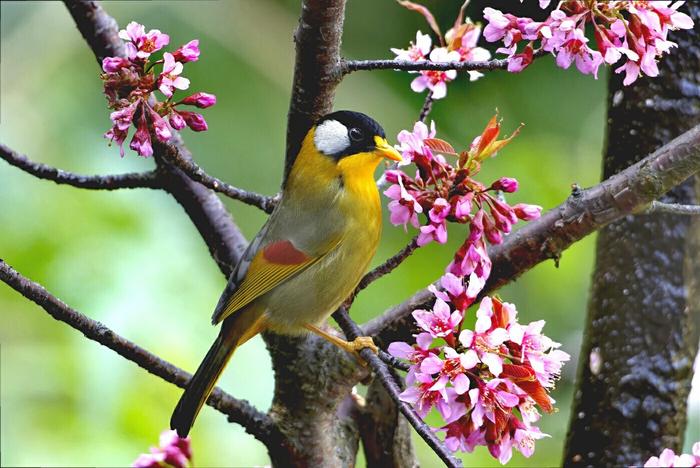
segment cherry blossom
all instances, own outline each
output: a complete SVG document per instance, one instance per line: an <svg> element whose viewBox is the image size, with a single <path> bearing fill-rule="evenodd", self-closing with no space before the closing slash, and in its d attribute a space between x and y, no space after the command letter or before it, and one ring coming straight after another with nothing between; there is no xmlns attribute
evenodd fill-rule
<svg viewBox="0 0 700 468"><path fill-rule="evenodd" d="M185 468L191 463L192 457L192 452L190 442L190 438L180 438L174 430L166 430L160 434L159 441L159 447L150 447L150 453L141 454L131 465L135 468L160 468L164 466L168 466L174 468Z"/></svg>
<svg viewBox="0 0 700 468"><path fill-rule="evenodd" d="M667 39L669 30L693 28L692 18L677 10L685 2L643 2L601 1L581 2L574 0L561 1L544 22L537 22L529 18L516 16L488 7L484 9L484 17L487 22L484 32L485 39L490 42L502 42L504 47L499 48L497 52L507 54L508 70L512 72L520 72L531 63L535 53L541 51L555 54L558 67L569 68L573 62L581 73L596 75L601 64L613 65L624 59L623 64L615 69L616 73L625 73L623 84L627 86L643 75L653 77L658 75L657 59L677 45ZM591 46L585 34L585 28L590 24L593 30L596 49ZM548 8L550 1L540 0L540 8Z"/></svg>
<svg viewBox="0 0 700 468"><path fill-rule="evenodd" d="M206 109L216 103L216 96L199 91L176 102L171 101L175 91L189 88L189 80L181 76L184 63L199 60L199 40L193 40L176 50L174 54L164 52L162 60L151 61L151 55L169 44L169 36L155 29L145 32L145 27L132 21L118 36L126 41L127 57L105 57L102 62L104 89L111 112L112 127L103 136L119 146L122 158L124 154L123 145L132 126L137 127L128 147L142 156L149 157L153 154L152 133L160 142L168 142L172 136L172 130L180 130L187 126L194 131L208 130L207 122L201 114L180 109L177 106L193 106ZM153 70L157 63L163 63L162 72L156 76ZM166 101L159 101L155 94L156 89L164 95Z"/></svg>
<svg viewBox="0 0 700 468"><path fill-rule="evenodd" d="M668 448L664 449L658 457L654 456L651 457L645 462L644 467L700 467L700 441L694 443L692 447L692 454L686 454L676 455L674 451Z"/></svg>

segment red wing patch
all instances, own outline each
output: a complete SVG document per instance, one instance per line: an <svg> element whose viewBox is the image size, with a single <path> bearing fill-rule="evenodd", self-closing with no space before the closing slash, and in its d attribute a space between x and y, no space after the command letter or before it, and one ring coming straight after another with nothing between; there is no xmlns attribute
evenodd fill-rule
<svg viewBox="0 0 700 468"><path fill-rule="evenodd" d="M275 242L265 247L263 251L263 256L265 260L271 263L282 265L297 265L306 262L311 257L309 257L301 251L295 248L291 241L287 240Z"/></svg>

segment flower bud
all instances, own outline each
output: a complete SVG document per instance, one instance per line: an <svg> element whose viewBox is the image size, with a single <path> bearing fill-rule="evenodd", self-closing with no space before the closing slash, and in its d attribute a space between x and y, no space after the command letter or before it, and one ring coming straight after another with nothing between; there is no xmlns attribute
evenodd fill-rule
<svg viewBox="0 0 700 468"><path fill-rule="evenodd" d="M518 182L515 178L503 177L496 181L492 184L491 188L495 190L500 190L507 193L512 193L518 191Z"/></svg>
<svg viewBox="0 0 700 468"><path fill-rule="evenodd" d="M213 106L216 102L216 97L215 95L203 92L199 92L187 97L181 101L182 104L193 105L199 108L207 108Z"/></svg>
<svg viewBox="0 0 700 468"><path fill-rule="evenodd" d="M519 219L527 221L533 220L539 218L541 214L542 208L541 206L526 204L517 204L512 207L516 215Z"/></svg>

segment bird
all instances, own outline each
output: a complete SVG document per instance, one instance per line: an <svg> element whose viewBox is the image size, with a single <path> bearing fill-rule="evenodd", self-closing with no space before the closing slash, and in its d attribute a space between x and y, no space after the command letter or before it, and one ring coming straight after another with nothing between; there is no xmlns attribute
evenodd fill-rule
<svg viewBox="0 0 700 468"><path fill-rule="evenodd" d="M344 110L322 116L306 133L288 176L284 182L279 202L234 269L213 313L212 324L221 324L219 334L188 384L172 415L170 424L180 437L187 437L198 414L235 350L258 333L269 332L285 335L303 335L311 331L347 351L356 353L366 347L378 351L370 337L359 337L350 343L321 329L326 320L348 297L360 281L376 251L381 236L382 214L378 189L374 179L374 171L382 160L402 161L401 154L388 143L383 128L372 118L362 113Z"/></svg>

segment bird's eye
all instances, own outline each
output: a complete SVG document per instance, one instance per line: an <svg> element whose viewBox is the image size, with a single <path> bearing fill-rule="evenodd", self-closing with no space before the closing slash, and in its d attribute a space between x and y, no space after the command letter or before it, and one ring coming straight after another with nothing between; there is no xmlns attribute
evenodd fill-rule
<svg viewBox="0 0 700 468"><path fill-rule="evenodd" d="M358 128L351 128L349 131L349 135L352 141L361 141L363 138L363 132Z"/></svg>

